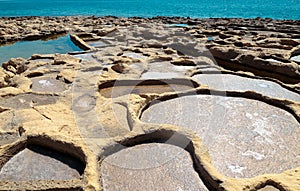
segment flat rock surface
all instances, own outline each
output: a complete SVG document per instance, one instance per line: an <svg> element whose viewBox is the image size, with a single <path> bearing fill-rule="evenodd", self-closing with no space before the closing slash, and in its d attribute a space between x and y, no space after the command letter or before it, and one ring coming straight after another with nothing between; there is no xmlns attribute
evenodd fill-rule
<svg viewBox="0 0 300 191"><path fill-rule="evenodd" d="M114 98L130 94L144 94L148 93L149 94L153 93L155 94L159 94L167 92L177 92L191 89L192 83L191 86L185 85L176 84L158 85L138 85L137 83L137 86L115 86L110 88L106 88L99 90L100 94L107 98Z"/></svg>
<svg viewBox="0 0 300 191"><path fill-rule="evenodd" d="M224 97L205 95L196 95L183 97L162 102L154 105L147 109L142 115L141 119L145 122L176 125L191 129L196 132L208 147L212 162L219 172L226 176L240 178L247 178L269 173L280 173L286 170L294 168L300 165L300 150L297 143L300 137L300 131L299 124L291 114L283 110L259 101L241 98Z"/></svg>
<svg viewBox="0 0 300 191"><path fill-rule="evenodd" d="M193 69L195 67L191 66L176 66L172 64L169 62L154 62L148 64L148 68L147 72L143 73L141 77L141 79L161 79L181 77L185 76L185 74L189 69Z"/></svg>
<svg viewBox="0 0 300 191"><path fill-rule="evenodd" d="M67 180L76 178L80 178L80 174L82 173L83 169L82 163L73 158L50 150L35 146L36 147L27 148L20 152L16 155L11 158L2 168L0 172L0 180L20 181L41 180Z"/></svg>
<svg viewBox="0 0 300 191"><path fill-rule="evenodd" d="M55 93L59 93L64 91L65 89L66 91L66 85L64 82L54 79L56 78L42 77L39 77L31 79L32 83L32 88L31 86L32 91L38 92Z"/></svg>
<svg viewBox="0 0 300 191"><path fill-rule="evenodd" d="M57 97L56 96L48 95L29 94L18 94L20 95L13 96L6 99L1 99L0 102L0 106L9 107L15 109L21 109L30 108L34 106L43 105L47 105L56 103L57 99Z"/></svg>
<svg viewBox="0 0 300 191"><path fill-rule="evenodd" d="M179 190L204 191L208 190L203 183L193 168L193 163L188 152L178 147L165 144L152 143L150 144L144 144L124 149L106 158L101 165L101 171L104 190L118 190L122 191L141 190L164 190L168 191Z"/></svg>
<svg viewBox="0 0 300 191"><path fill-rule="evenodd" d="M259 191L278 191L280 190L272 186L267 185L267 186L264 187L258 190Z"/></svg>
<svg viewBox="0 0 300 191"><path fill-rule="evenodd" d="M226 91L226 90L230 91L253 91L261 94L266 96L283 99L288 99L294 101L300 102L300 95L294 92L288 90L284 88L278 84L274 82L265 80L248 78L235 75L227 74L199 74L192 77L201 84L205 84L209 86L211 88Z"/></svg>

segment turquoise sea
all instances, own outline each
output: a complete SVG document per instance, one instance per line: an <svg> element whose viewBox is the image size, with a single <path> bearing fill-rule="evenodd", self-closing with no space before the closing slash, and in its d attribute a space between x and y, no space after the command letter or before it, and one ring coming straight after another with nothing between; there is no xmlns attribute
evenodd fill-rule
<svg viewBox="0 0 300 191"><path fill-rule="evenodd" d="M226 17L253 18L258 17L278 19L289 19L300 20L300 0L0 0L0 16L55 16L78 15L94 15L99 16L110 15L126 17L138 16L142 17L165 16L202 17L200 18L217 17Z"/></svg>

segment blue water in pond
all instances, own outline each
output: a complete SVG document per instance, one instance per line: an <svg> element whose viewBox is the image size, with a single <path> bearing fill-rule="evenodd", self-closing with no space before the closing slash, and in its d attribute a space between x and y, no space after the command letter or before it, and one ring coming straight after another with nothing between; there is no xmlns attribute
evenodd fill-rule
<svg viewBox="0 0 300 191"><path fill-rule="evenodd" d="M56 39L45 41L41 40L31 41L23 41L19 42L9 45L0 46L0 65L4 62L8 61L10 58L15 57L19 57L28 58L33 54L42 54L61 53L65 53L74 51L78 51L82 50L80 49L75 45L73 43L70 39L70 35L65 35L67 36L63 36Z"/></svg>
<svg viewBox="0 0 300 191"><path fill-rule="evenodd" d="M206 18L211 17L235 17L244 18L267 17L275 19L289 19L300 20L300 0L0 0L0 16L54 16L77 15L93 15L100 16L109 15L129 17L132 16L151 17L159 15L166 16L185 16Z"/></svg>

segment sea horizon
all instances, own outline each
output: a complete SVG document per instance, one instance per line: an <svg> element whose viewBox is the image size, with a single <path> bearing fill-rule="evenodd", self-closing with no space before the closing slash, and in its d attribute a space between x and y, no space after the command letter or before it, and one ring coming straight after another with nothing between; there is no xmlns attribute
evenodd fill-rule
<svg viewBox="0 0 300 191"><path fill-rule="evenodd" d="M105 0L91 0L87 1L81 0L70 0L60 1L62 0L45 1L31 0L27 1L13 0L0 0L0 17L40 16L106 16L129 17L144 17L144 18L160 16L202 18L239 18L250 19L259 17L264 18L270 18L278 20L300 20L300 0L281 0L277 1L273 0L246 0L242 2L235 0L218 0L214 1L200 0L183 0L179 1L167 0L163 1L155 0L147 0L143 1L137 0L115 0L111 1Z"/></svg>

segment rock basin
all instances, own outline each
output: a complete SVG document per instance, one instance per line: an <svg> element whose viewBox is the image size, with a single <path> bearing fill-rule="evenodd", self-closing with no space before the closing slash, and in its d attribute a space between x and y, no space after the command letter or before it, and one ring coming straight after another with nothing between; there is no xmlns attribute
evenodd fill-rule
<svg viewBox="0 0 300 191"><path fill-rule="evenodd" d="M183 97L162 102L154 105L144 111L140 120L151 123L167 124L171 124L191 129L199 136L208 147L211 158L213 164L219 172L226 176L238 178L248 178L269 173L280 173L286 170L294 168L300 165L300 150L297 143L300 138L300 125L290 113L278 108L259 101L249 99L206 95L196 95Z"/></svg>
<svg viewBox="0 0 300 191"><path fill-rule="evenodd" d="M167 191L180 190L203 191L208 191L202 181L194 170L192 160L188 152L178 147L171 145L155 143L139 145L129 148L124 149L104 159L101 166L101 172L104 190L118 190L123 191L140 190L163 190Z"/></svg>
<svg viewBox="0 0 300 191"><path fill-rule="evenodd" d="M235 75L227 74L199 74L192 77L201 84L205 84L214 89L222 90L227 91L225 90L232 91L254 91L263 95L276 98L284 99L288 99L293 101L300 102L300 95L294 92L288 90L284 88L278 84L274 82L265 80L248 78Z"/></svg>
<svg viewBox="0 0 300 191"><path fill-rule="evenodd" d="M84 165L77 159L42 147L36 146L31 146L25 149L14 156L1 168L0 173L0 180L19 181L42 180L67 180L80 178L81 174L82 174L84 169Z"/></svg>
<svg viewBox="0 0 300 191"><path fill-rule="evenodd" d="M100 90L100 94L107 98L114 98L119 97L124 95L133 94L159 94L167 92L174 92L187 90L192 88L193 87L182 85L144 85L146 86L141 85L139 86L117 86L109 88L102 89Z"/></svg>
<svg viewBox="0 0 300 191"><path fill-rule="evenodd" d="M152 63L149 63L147 72L143 73L141 77L141 79L161 79L172 78L181 77L185 76L185 74L189 69L193 69L195 67L191 66L176 66L172 64L169 62L156 62Z"/></svg>
<svg viewBox="0 0 300 191"><path fill-rule="evenodd" d="M53 40L43 41L44 40L28 41L23 41L15 43L11 45L4 46L0 46L1 57L0 60L0 65L4 62L9 60L10 58L19 57L28 58L33 54L42 54L61 53L65 53L74 51L78 51L82 50L75 45L73 43L70 39L69 35L66 36L63 36Z"/></svg>
<svg viewBox="0 0 300 191"><path fill-rule="evenodd" d="M38 78L33 78L31 79L32 83L32 88L31 86L32 91L39 92L54 93L58 93L62 92L66 90L66 84L63 82L54 78L48 77L36 77Z"/></svg>

